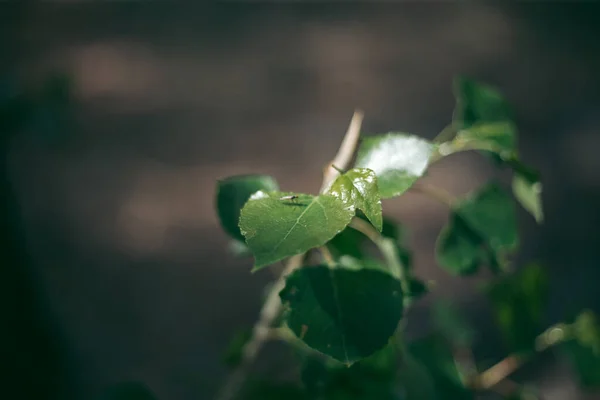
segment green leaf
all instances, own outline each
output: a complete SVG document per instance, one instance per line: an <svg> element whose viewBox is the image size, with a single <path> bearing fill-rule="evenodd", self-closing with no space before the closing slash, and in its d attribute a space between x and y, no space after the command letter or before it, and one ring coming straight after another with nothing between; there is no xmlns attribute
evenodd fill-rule
<svg viewBox="0 0 600 400"><path fill-rule="evenodd" d="M424 174L428 166L430 157L434 149L433 144L426 140L412 135L401 133L387 133L389 134L376 136L364 139L358 151L356 166L362 168L368 168L374 171L377 176L379 190L382 198L389 198L401 195L412 186L415 181Z"/></svg>
<svg viewBox="0 0 600 400"><path fill-rule="evenodd" d="M223 358L226 365L230 367L234 367L238 365L242 359L242 353L243 349L247 342L251 339L252 335L252 329L247 329L236 332L236 333L231 340L226 350Z"/></svg>
<svg viewBox="0 0 600 400"><path fill-rule="evenodd" d="M244 387L242 399L247 400L279 400L283 399L290 400L307 400L311 399L303 388L291 383L285 382L273 382L272 380L258 379L255 378L248 381Z"/></svg>
<svg viewBox="0 0 600 400"><path fill-rule="evenodd" d="M494 122L503 122L513 120L513 111L505 99L497 90L492 87L464 77L457 77L454 83L454 91L457 103L454 113L453 119L460 129L464 129L469 128L475 124L483 122L487 123Z"/></svg>
<svg viewBox="0 0 600 400"><path fill-rule="evenodd" d="M156 400L156 398L144 384L136 382L123 382L114 385L107 389L99 396L97 400Z"/></svg>
<svg viewBox="0 0 600 400"><path fill-rule="evenodd" d="M515 209L513 200L510 195L503 190L500 186L493 182L484 186L470 195L466 198L455 205L454 209L472 230L479 234L494 251L499 252L514 250L518 244L518 235Z"/></svg>
<svg viewBox="0 0 600 400"><path fill-rule="evenodd" d="M342 201L348 207L350 206L362 210L365 215L375 228L381 231L383 222L382 217L382 210L376 174L371 170L366 168L354 168L339 176L331 185L326 192Z"/></svg>
<svg viewBox="0 0 600 400"><path fill-rule="evenodd" d="M352 228L348 227L327 243L328 248L329 248L336 259L345 255L358 259L362 259L366 256L363 248L366 240L366 238L363 234Z"/></svg>
<svg viewBox="0 0 600 400"><path fill-rule="evenodd" d="M406 400L434 399L439 400L462 400L473 399L473 394L463 386L459 372L454 361L452 350L443 339L436 335L432 335L409 344L405 358L404 372L401 368L401 379L406 389ZM429 392L432 388L436 394Z"/></svg>
<svg viewBox="0 0 600 400"><path fill-rule="evenodd" d="M454 149L459 150L472 148L491 152L499 155L501 159L507 159L516 155L516 148L517 130L513 123L508 121L487 123L479 123L459 131L451 144Z"/></svg>
<svg viewBox="0 0 600 400"><path fill-rule="evenodd" d="M244 238L238 226L240 215L240 211L251 195L260 190L265 191L275 191L279 190L277 183L274 178L264 175L241 175L234 176L218 181L217 186L216 205L219 218L223 229L233 238L244 242Z"/></svg>
<svg viewBox="0 0 600 400"><path fill-rule="evenodd" d="M548 282L545 272L540 266L532 264L512 275L503 278L486 288L487 295L492 305L496 321L503 334L505 340L511 351L528 351L534 347L536 337L542 330L542 320L548 297Z"/></svg>
<svg viewBox="0 0 600 400"><path fill-rule="evenodd" d="M529 180L526 176L517 174L513 177L512 186L513 194L523 207L526 210L535 218L536 222L541 223L543 220L543 209L541 200L542 186L541 182L538 180Z"/></svg>
<svg viewBox="0 0 600 400"><path fill-rule="evenodd" d="M474 329L470 325L454 304L446 299L436 301L433 306L432 315L434 325L441 335L449 341L453 346L460 347L471 347L473 343L476 333Z"/></svg>
<svg viewBox="0 0 600 400"><path fill-rule="evenodd" d="M320 266L300 268L287 277L285 287L279 294L287 309L285 317L287 324L294 334L310 347L348 365L368 356L385 346L395 330L403 314L403 295L400 282L387 273L371 269L352 270L340 266L333 268Z"/></svg>
<svg viewBox="0 0 600 400"><path fill-rule="evenodd" d="M457 213L451 213L449 222L441 231L436 243L436 258L439 264L449 272L455 275L469 275L475 273L485 258L484 249L482 248L484 241L482 237L471 229Z"/></svg>
<svg viewBox="0 0 600 400"><path fill-rule="evenodd" d="M240 222L239 226L248 246L254 255L255 259L254 271L287 257L306 252L312 248L322 246L343 230L350 223L355 211L350 207L345 206L339 199L329 195L313 196L309 195L275 192L267 193L260 191L252 196L241 211ZM285 196L299 196L293 200L288 200Z"/></svg>
<svg viewBox="0 0 600 400"><path fill-rule="evenodd" d="M398 396L394 396L399 356L396 346L391 342L381 350L349 367L332 364L316 358L309 358L302 367L302 381L313 399L368 400L376 399L381 400L385 399L396 400Z"/></svg>
<svg viewBox="0 0 600 400"><path fill-rule="evenodd" d="M596 388L600 387L600 323L594 313L589 310L584 310L576 319L570 328L573 339L561 345L562 350L566 355L578 376L580 384L585 388Z"/></svg>

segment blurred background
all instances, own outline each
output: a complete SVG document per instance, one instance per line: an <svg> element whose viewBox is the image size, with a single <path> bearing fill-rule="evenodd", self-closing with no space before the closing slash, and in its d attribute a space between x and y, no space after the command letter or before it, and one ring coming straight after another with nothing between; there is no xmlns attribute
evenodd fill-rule
<svg viewBox="0 0 600 400"><path fill-rule="evenodd" d="M334 155L355 107L365 110L364 134L401 130L432 139L450 120L453 111L452 78L461 73L498 87L517 109L522 159L542 172L546 222L540 227L521 208L518 215L522 233L521 261L540 260L549 273L553 295L546 322L553 323L585 306L600 311L598 254L600 217L600 4L416 2L397 4L226 4L218 6L179 6L164 2L64 3L29 2L0 4L0 95L5 100L33 89L37 108L24 125L3 126L3 200L10 219L3 216L2 307L5 316L1 343L7 390L22 394L11 398L90 399L108 385L123 380L142 380L162 399L209 399L228 370L220 360L230 337L256 320L264 287L273 277L268 271L250 275L251 259L236 259L227 252L228 239L219 226L213 208L215 180L234 174L265 173L276 177L285 191L317 192L323 166ZM434 297L452 298L482 330L474 350L480 358L498 361L504 350L490 319L488 305L477 289L478 278L453 278L436 266L433 254L435 238L446 220L447 209L415 193L384 203L384 210L408 226L419 278L436 280L438 289L409 311L409 333L416 336L428 329L427 307ZM486 160L474 153L447 158L433 167L429 181L459 195L477 186L496 173ZM519 379L539 385L547 400L598 398L580 393L569 369L552 354L519 372Z"/></svg>

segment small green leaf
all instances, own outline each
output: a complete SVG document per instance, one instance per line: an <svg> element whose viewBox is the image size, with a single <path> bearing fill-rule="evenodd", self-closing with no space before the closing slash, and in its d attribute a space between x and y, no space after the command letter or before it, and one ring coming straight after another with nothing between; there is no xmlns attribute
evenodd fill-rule
<svg viewBox="0 0 600 400"><path fill-rule="evenodd" d="M267 193L260 191L252 196L241 211L240 222L239 226L248 246L254 255L255 259L254 271L287 257L306 252L312 248L322 246L343 230L350 223L355 211L350 207L345 206L339 199L329 195L316 196L276 192ZM299 196L292 200L287 196Z"/></svg>
<svg viewBox="0 0 600 400"><path fill-rule="evenodd" d="M236 332L236 333L231 340L226 350L223 358L226 365L230 367L234 367L238 365L242 359L242 352L244 347L249 340L252 336L252 329L247 329Z"/></svg>
<svg viewBox="0 0 600 400"><path fill-rule="evenodd" d="M356 166L362 168L368 168L374 171L377 176L379 190L382 198L389 198L401 195L412 186L414 182L424 174L428 166L430 157L434 149L433 144L426 140L412 135L401 133L387 133L389 134L376 136L364 139L358 151Z"/></svg>
<svg viewBox="0 0 600 400"><path fill-rule="evenodd" d="M594 313L588 309L579 314L575 321L571 326L571 332L572 340L562 344L561 348L568 358L578 376L579 381L584 388L596 388L600 387L600 323Z"/></svg>
<svg viewBox="0 0 600 400"><path fill-rule="evenodd" d="M401 379L406 388L406 400L434 399L439 400L464 400L473 399L473 394L463 386L459 372L454 361L452 350L443 339L436 335L432 335L409 344L405 364L406 371L401 373ZM435 394L427 391L434 390ZM416 381L417 376L420 380Z"/></svg>
<svg viewBox="0 0 600 400"><path fill-rule="evenodd" d="M534 264L526 267L514 274L503 278L486 288L487 295L491 302L497 323L502 332L511 351L528 351L534 347L536 337L542 330L541 324L548 297L548 283L545 271L539 266Z"/></svg>
<svg viewBox="0 0 600 400"><path fill-rule="evenodd" d="M469 275L475 273L485 257L483 246L484 242L481 236L472 230L457 213L451 213L449 222L441 231L436 243L436 258L439 264L449 272L455 275Z"/></svg>
<svg viewBox="0 0 600 400"><path fill-rule="evenodd" d="M387 273L371 269L352 270L340 266L333 268L320 266L300 268L287 277L285 287L280 294L281 299L288 309L285 316L287 324L294 334L310 347L348 365L368 356L385 346L395 330L403 314L403 295L400 282Z"/></svg>
<svg viewBox="0 0 600 400"><path fill-rule="evenodd" d="M375 173L371 170L366 168L354 168L339 176L332 184L326 192L342 201L347 206L351 206L362 211L376 229L382 231L382 212L381 201Z"/></svg>
<svg viewBox="0 0 600 400"><path fill-rule="evenodd" d="M156 398L148 388L144 384L137 382L123 382L114 385L107 389L99 396L97 400L156 400Z"/></svg>
<svg viewBox="0 0 600 400"><path fill-rule="evenodd" d="M535 218L536 222L541 223L543 220L543 209L541 199L542 185L539 180L529 180L526 176L517 174L513 177L512 186L513 194L523 207L526 210Z"/></svg>
<svg viewBox="0 0 600 400"><path fill-rule="evenodd" d="M453 346L460 347L471 347L475 338L476 332L470 325L454 304L445 299L434 303L432 311L432 316L434 325L441 335L449 341Z"/></svg>
<svg viewBox="0 0 600 400"><path fill-rule="evenodd" d="M504 121L503 122L483 123L479 123L459 131L451 145L457 149L466 148L473 148L498 154L501 159L507 159L515 155L516 151L516 143L517 133L516 128L512 122Z"/></svg>
<svg viewBox="0 0 600 400"><path fill-rule="evenodd" d="M460 129L470 128L472 125L483 122L487 123L492 122L501 122L513 120L513 111L505 99L497 90L492 87L464 77L457 77L454 83L454 91L457 103L454 113L454 120Z"/></svg>
<svg viewBox="0 0 600 400"><path fill-rule="evenodd" d="M496 184L492 182L484 186L470 195L466 198L455 205L454 209L472 230L479 234L494 251L499 252L514 250L518 244L518 233L515 209L513 199L500 187Z"/></svg>
<svg viewBox="0 0 600 400"><path fill-rule="evenodd" d="M223 229L232 237L237 240L244 241L244 238L238 226L239 222L240 212L244 205L251 195L260 190L265 191L275 191L279 190L277 183L274 178L264 175L241 175L234 176L218 181L217 188L216 202L217 212Z"/></svg>

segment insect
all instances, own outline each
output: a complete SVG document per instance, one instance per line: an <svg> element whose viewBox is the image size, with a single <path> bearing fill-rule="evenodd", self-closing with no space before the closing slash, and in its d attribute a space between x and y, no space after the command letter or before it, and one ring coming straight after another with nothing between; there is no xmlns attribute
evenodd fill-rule
<svg viewBox="0 0 600 400"><path fill-rule="evenodd" d="M280 200L282 201L287 200L294 202L296 202L297 201L299 197L296 195L290 195L288 196L284 196L279 199Z"/></svg>

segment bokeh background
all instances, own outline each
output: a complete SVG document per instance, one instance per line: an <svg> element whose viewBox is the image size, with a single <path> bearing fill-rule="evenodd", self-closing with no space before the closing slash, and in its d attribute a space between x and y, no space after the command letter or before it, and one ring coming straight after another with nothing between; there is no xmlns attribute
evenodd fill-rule
<svg viewBox="0 0 600 400"><path fill-rule="evenodd" d="M251 172L273 174L286 190L316 192L320 185L322 166L333 156L356 106L365 111L364 134L401 130L432 138L449 122L454 104L451 78L461 73L498 87L516 107L521 134L520 145L523 160L542 171L546 222L540 228L526 212L519 210L523 246L519 261L540 260L548 271L553 292L547 323L582 307L600 309L599 283L600 114L600 3L411 2L392 4L225 4L218 6L185 6L159 2L63 3L29 2L0 4L0 68L3 96L41 84L54 73L65 74L71 85L71 102L57 109L68 117L52 118L55 108L49 105L34 122L3 141L5 188L11 185L12 219L4 220L3 305L2 347L6 393L21 393L15 398L88 399L108 385L123 380L142 380L161 398L175 400L210 398L227 371L220 359L233 332L251 325L259 310L264 286L273 278L268 271L250 275L251 260L234 258L227 251L228 239L220 229L213 208L215 180L231 175ZM435 297L452 298L482 330L474 350L480 359L498 360L503 353L501 341L492 326L488 305L475 285L479 278L454 279L436 266L432 251L437 233L446 220L445 208L415 193L384 203L384 210L410 227L418 277L436 280L438 291L418 304L408 315L411 335L428 330L428 306ZM474 154L455 156L435 165L428 180L458 194L465 193L496 173L486 160ZM580 392L569 369L551 354L518 373L518 380L539 384L546 400L597 398ZM266 372L286 366L271 353L272 363L258 363Z"/></svg>

